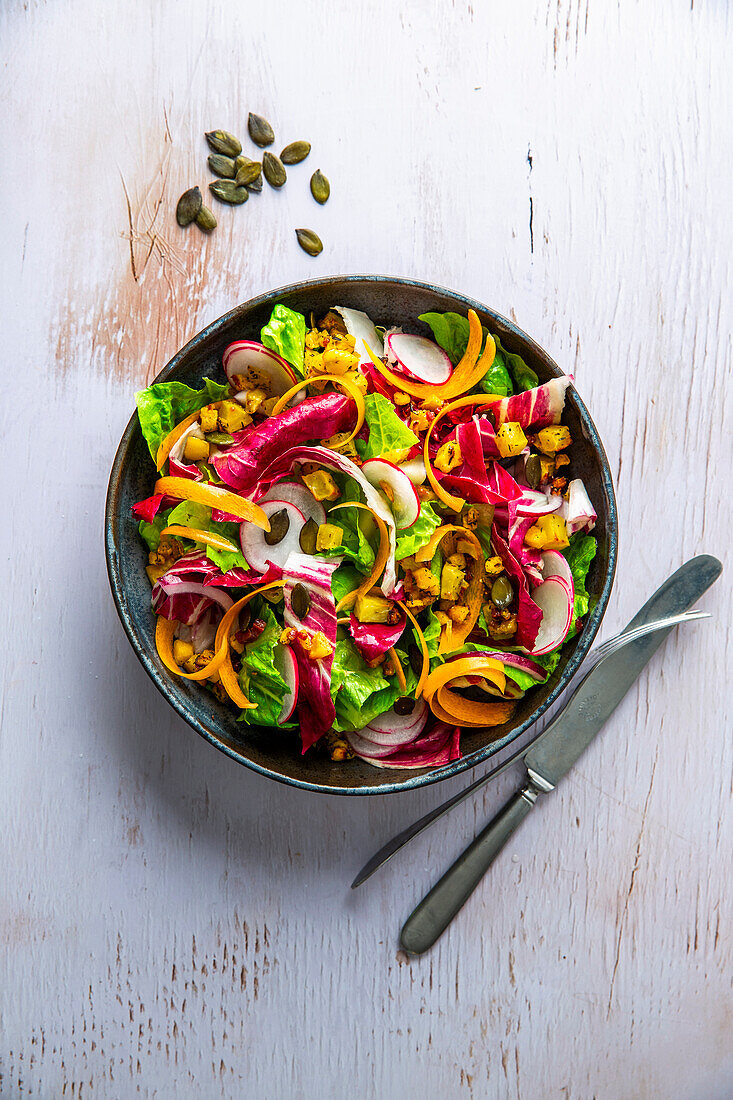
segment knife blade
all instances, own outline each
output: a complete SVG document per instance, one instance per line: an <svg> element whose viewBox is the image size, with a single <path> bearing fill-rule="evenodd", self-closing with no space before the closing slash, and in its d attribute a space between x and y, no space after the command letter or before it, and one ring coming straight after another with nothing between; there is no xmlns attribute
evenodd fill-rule
<svg viewBox="0 0 733 1100"><path fill-rule="evenodd" d="M584 752L666 637L672 628L665 628L656 633L630 642L601 661L589 674L524 759L528 771L527 781L474 840L409 916L401 931L400 944L409 954L420 954L429 949L448 926L481 880L488 868L543 793L550 792ZM631 622L629 628L648 620L653 606L657 618L662 619L686 609L716 580L722 570L722 564L714 557L703 555L684 565L660 588Z"/></svg>

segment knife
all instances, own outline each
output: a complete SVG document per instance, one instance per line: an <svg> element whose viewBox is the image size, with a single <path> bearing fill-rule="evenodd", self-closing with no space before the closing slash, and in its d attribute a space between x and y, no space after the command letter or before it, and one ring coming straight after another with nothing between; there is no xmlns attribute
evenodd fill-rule
<svg viewBox="0 0 733 1100"><path fill-rule="evenodd" d="M628 643L599 663L582 682L567 703L524 757L528 779L449 869L409 916L401 931L400 944L409 954L420 954L429 949L448 926L481 880L487 869L534 806L540 794L551 792L577 761L623 698L672 628L667 628ZM686 563L663 584L628 625L627 630L655 618L664 618L690 608L720 575L723 565L715 558L704 554Z"/></svg>

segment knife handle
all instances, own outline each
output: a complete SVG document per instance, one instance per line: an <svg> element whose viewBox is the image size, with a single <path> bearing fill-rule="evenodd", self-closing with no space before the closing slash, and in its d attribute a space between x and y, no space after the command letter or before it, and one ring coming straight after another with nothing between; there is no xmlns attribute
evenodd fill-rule
<svg viewBox="0 0 733 1100"><path fill-rule="evenodd" d="M455 862L407 918L400 935L401 946L410 954L421 954L431 947L452 921L479 883L493 861L531 810L540 791L533 783L529 782L511 798Z"/></svg>

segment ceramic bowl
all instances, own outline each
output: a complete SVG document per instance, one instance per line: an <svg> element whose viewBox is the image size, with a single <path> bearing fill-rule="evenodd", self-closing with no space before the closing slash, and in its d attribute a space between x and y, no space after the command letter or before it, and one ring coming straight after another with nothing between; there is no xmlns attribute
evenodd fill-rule
<svg viewBox="0 0 733 1100"><path fill-rule="evenodd" d="M172 676L159 660L154 643L154 617L150 608L150 585L145 572L147 556L130 509L134 502L150 494L156 476L135 413L123 434L113 463L107 496L105 531L107 565L114 602L133 649L158 690L194 730L235 761L267 777L308 790L350 795L385 794L434 783L474 767L508 744L537 721L570 682L593 642L609 599L617 556L617 516L609 463L594 424L574 388L568 391L564 418L573 436L573 472L583 478L599 515L595 531L599 548L587 580L592 605L581 633L565 647L560 663L547 683L530 691L520 702L511 723L490 729L462 731L462 758L441 768L406 771L377 769L358 759L337 764L313 750L302 756L293 734L237 723L235 713L198 684ZM429 334L417 317L420 313L476 310L483 324L499 335L504 347L522 355L543 382L562 373L548 354L529 336L487 306L449 290L411 280L382 276L337 276L302 282L265 293L231 310L194 337L159 374L156 381L179 380L197 388L205 375L222 380L222 352L231 341L246 338L257 339L275 304L281 302L306 314L322 315L332 305L345 305L367 312L376 324L403 326L407 330Z"/></svg>

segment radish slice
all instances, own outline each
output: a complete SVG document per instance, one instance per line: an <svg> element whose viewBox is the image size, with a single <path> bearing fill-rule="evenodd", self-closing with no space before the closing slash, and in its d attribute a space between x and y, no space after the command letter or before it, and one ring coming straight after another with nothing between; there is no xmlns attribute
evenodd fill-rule
<svg viewBox="0 0 733 1100"><path fill-rule="evenodd" d="M365 341L374 354L379 358L384 354L383 342L373 323L366 313L341 306L335 306L331 309L342 317L348 333L355 337L355 353L359 355L360 364L366 363L371 366L372 360L365 348Z"/></svg>
<svg viewBox="0 0 733 1100"><path fill-rule="evenodd" d="M356 754L367 759L374 758L376 759L386 757L395 752L399 746L392 744L377 744L363 737L361 733L347 731L345 735L349 743Z"/></svg>
<svg viewBox="0 0 733 1100"><path fill-rule="evenodd" d="M573 598L572 591L568 584L558 576L552 576L533 590L533 600L544 614L531 653L538 656L549 652L561 645L570 630L573 614Z"/></svg>
<svg viewBox="0 0 733 1100"><path fill-rule="evenodd" d="M306 521L311 518L320 525L326 522L326 512L324 507L320 502L316 501L309 489L301 483L286 481L275 483L260 499L259 503L274 500L286 501L294 505L304 516Z"/></svg>
<svg viewBox="0 0 733 1100"><path fill-rule="evenodd" d="M424 728L429 716L429 709L425 700L421 697L415 704L413 710L409 714L403 715L396 713L393 708L373 719L361 732L364 737L379 744L389 744L396 745L406 743L418 736Z"/></svg>
<svg viewBox="0 0 733 1100"><path fill-rule="evenodd" d="M416 457L399 464L399 468L405 473L414 485L420 485L425 482L427 475L424 460L420 457Z"/></svg>
<svg viewBox="0 0 733 1100"><path fill-rule="evenodd" d="M565 581L574 597L574 584L572 572L566 559L560 551L553 550L542 552L542 581L547 580L553 577L558 577Z"/></svg>
<svg viewBox="0 0 733 1100"><path fill-rule="evenodd" d="M406 529L414 524L420 513L420 502L417 490L407 474L397 466L384 459L374 458L363 462L362 472L371 485L382 490L388 501L398 529Z"/></svg>
<svg viewBox="0 0 733 1100"><path fill-rule="evenodd" d="M294 713L297 701L299 684L299 672L296 658L290 646L278 644L273 649L273 663L287 685L287 691L283 698L282 709L278 719L278 724L282 724L288 721Z"/></svg>
<svg viewBox="0 0 733 1100"><path fill-rule="evenodd" d="M522 516L539 516L553 513L563 506L563 498L556 494L547 494L533 490L523 488L522 496L515 501L517 515Z"/></svg>
<svg viewBox="0 0 733 1100"><path fill-rule="evenodd" d="M281 396L297 382L296 375L288 363L274 351L255 341L243 340L230 344L225 350L223 357L224 371L231 384L235 375L243 375L251 387L259 386L267 391L269 396ZM306 393L296 394L291 404L295 404L304 399Z"/></svg>
<svg viewBox="0 0 733 1100"><path fill-rule="evenodd" d="M436 343L426 337L395 331L387 333L386 341L389 351L396 361L396 368L410 378L431 385L439 385L445 383L451 376L453 368L450 358Z"/></svg>
<svg viewBox="0 0 733 1100"><path fill-rule="evenodd" d="M240 528L240 540L243 554L250 568L259 572L266 572L269 562L282 568L291 553L301 553L299 538L306 521L302 512L291 503L283 500L268 500L261 505L262 509L268 517L283 509L287 511L289 520L289 527L284 537L275 545L268 545L265 539L266 533L250 521L245 521Z"/></svg>

